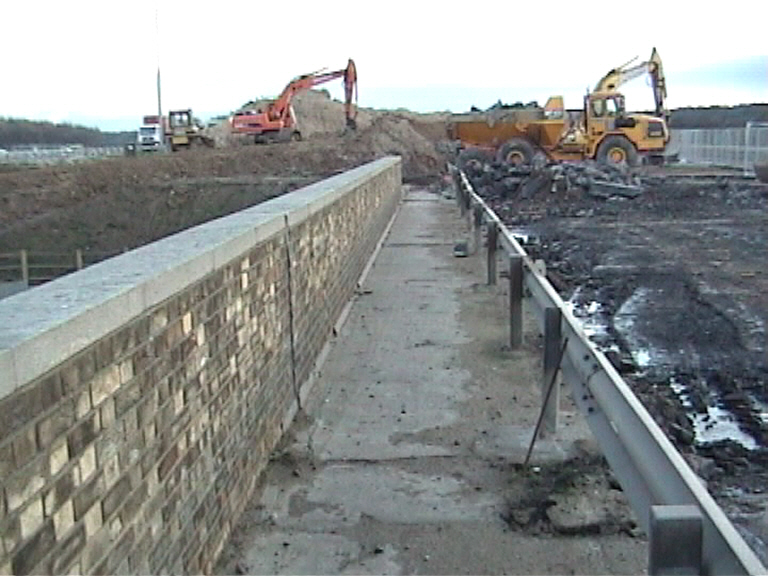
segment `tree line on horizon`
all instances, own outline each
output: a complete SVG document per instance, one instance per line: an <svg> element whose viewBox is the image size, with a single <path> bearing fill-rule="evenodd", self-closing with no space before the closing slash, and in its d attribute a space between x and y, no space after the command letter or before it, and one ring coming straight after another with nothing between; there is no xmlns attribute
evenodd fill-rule
<svg viewBox="0 0 768 576"><path fill-rule="evenodd" d="M768 104L749 104L730 107L716 106L694 108L694 107L679 108L671 111L671 115L669 125L671 129L691 129L744 128L748 122L768 122Z"/></svg>
<svg viewBox="0 0 768 576"><path fill-rule="evenodd" d="M135 132L103 132L99 129L66 123L55 123L48 121L39 121L16 118L0 117L0 148L7 148L20 145L56 145L79 144L86 146L121 146L135 139Z"/></svg>

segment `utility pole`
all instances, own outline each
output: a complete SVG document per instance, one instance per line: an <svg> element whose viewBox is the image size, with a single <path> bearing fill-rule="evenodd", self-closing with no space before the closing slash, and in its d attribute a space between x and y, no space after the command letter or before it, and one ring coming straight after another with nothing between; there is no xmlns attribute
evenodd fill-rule
<svg viewBox="0 0 768 576"><path fill-rule="evenodd" d="M160 60L160 46L159 23L159 9L156 3L155 15L156 33L157 81L157 97L158 113L160 124L161 147L165 148L165 124L163 118L161 99L161 83Z"/></svg>

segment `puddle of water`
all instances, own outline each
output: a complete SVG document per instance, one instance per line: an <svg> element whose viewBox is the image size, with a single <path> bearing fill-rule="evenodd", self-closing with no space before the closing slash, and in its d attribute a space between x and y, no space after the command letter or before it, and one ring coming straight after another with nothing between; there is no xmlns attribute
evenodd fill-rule
<svg viewBox="0 0 768 576"><path fill-rule="evenodd" d="M522 228L518 228L514 229L510 229L509 232L520 244L525 245L536 241L536 237L531 233L527 230Z"/></svg>
<svg viewBox="0 0 768 576"><path fill-rule="evenodd" d="M652 361L652 355L650 350L644 349L641 349L632 351L632 355L635 362L639 367L644 368L650 366Z"/></svg>
<svg viewBox="0 0 768 576"><path fill-rule="evenodd" d="M724 440L731 440L740 444L750 451L758 448L758 444L752 436L743 432L739 427L738 423L730 412L717 406L708 406L706 415L697 413L693 415L693 423L695 435L695 439L698 444L706 444Z"/></svg>
<svg viewBox="0 0 768 576"><path fill-rule="evenodd" d="M668 363L668 356L663 350L654 347L644 339L640 337L636 328L637 320L647 302L653 300L654 296L653 291L644 287L640 287L624 302L614 316L613 321L614 328L619 332L625 341L636 365L641 368L646 368L652 366L661 366Z"/></svg>
<svg viewBox="0 0 768 576"><path fill-rule="evenodd" d="M740 444L750 451L760 448L754 437L740 429L737 419L730 411L721 407L718 396L711 398L706 414L695 412L685 390L684 384L672 378L669 384L691 416L696 444L703 445L724 440L731 440ZM638 335L636 328L637 320L647 302L654 298L654 291L641 286L624 303L613 318L613 325L625 340L635 363L640 368L663 365L669 363L669 355L663 350L655 348ZM610 349L619 350L618 346L611 339L607 329L609 325L602 304L596 301L579 302L582 289L578 288L566 303L569 310L582 324L584 331L591 340L604 352ZM759 411L764 422L768 423L768 406L753 400Z"/></svg>
<svg viewBox="0 0 768 576"><path fill-rule="evenodd" d="M748 450L754 450L760 447L754 438L740 429L738 422L731 412L717 405L713 406L709 405L705 414L689 411L693 423L695 443L699 445L703 445L725 440L731 440L741 445ZM680 399L684 408L693 408L683 384L672 378L669 382L670 386ZM715 404L719 399L715 398Z"/></svg>
<svg viewBox="0 0 768 576"><path fill-rule="evenodd" d="M763 423L768 424L768 404L750 395L749 397L753 407L758 414L760 419Z"/></svg>
<svg viewBox="0 0 768 576"><path fill-rule="evenodd" d="M608 323L603 312L603 308L602 304L596 301L591 301L585 304L581 304L577 302L581 289L577 288L571 297L565 304L571 314L580 321L581 326L587 336L593 341L597 339L601 342L594 342L599 345L604 344L608 336Z"/></svg>

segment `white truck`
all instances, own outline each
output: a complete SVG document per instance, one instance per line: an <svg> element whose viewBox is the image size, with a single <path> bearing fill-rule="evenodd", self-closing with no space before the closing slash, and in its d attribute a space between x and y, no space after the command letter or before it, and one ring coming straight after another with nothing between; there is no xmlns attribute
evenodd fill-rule
<svg viewBox="0 0 768 576"><path fill-rule="evenodd" d="M161 151L163 145L162 120L160 116L156 115L148 115L143 117L143 122L137 133L137 151L140 153Z"/></svg>

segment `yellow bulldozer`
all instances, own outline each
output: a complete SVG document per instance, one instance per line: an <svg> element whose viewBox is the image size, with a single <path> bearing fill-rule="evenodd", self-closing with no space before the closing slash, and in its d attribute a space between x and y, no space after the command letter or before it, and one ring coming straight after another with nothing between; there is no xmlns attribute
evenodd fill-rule
<svg viewBox="0 0 768 576"><path fill-rule="evenodd" d="M174 151L200 146L214 147L214 140L203 134L203 127L200 122L195 119L190 108L183 110L175 110L168 113L166 137L169 148Z"/></svg>
<svg viewBox="0 0 768 576"><path fill-rule="evenodd" d="M494 159L517 164L531 162L537 154L556 160L582 160L588 158L604 163L635 165L642 159L655 163L663 162L663 156L669 137L667 123L668 113L665 108L666 84L660 57L654 47L650 60L633 65L635 59L607 73L584 98L583 107L579 112L565 110L562 96L552 96L543 108L536 105L516 108L499 107L490 111L451 115L448 124L448 137L459 142L461 151L457 160L461 168L472 162L483 162ZM647 72L651 79L656 108L654 115L626 113L624 96L617 91L619 86Z"/></svg>

